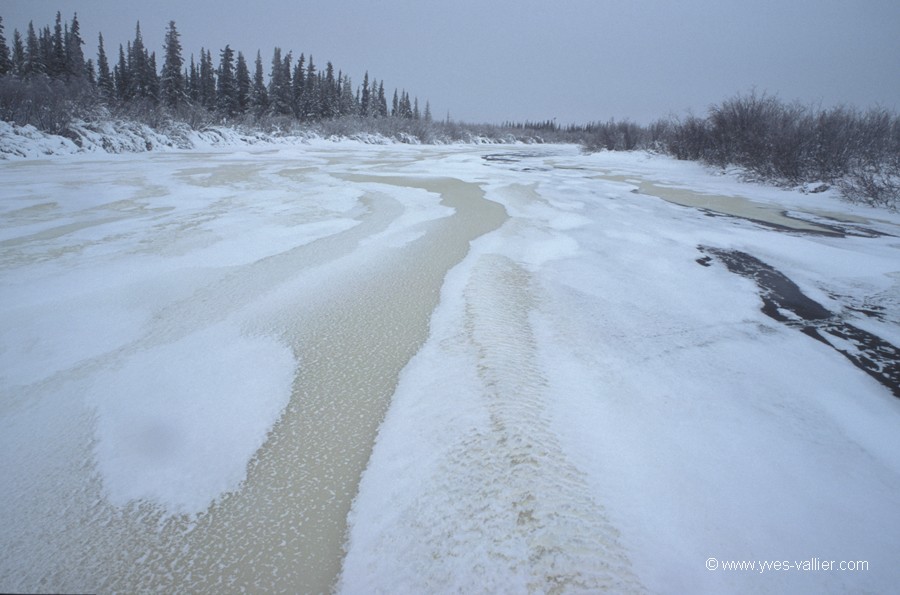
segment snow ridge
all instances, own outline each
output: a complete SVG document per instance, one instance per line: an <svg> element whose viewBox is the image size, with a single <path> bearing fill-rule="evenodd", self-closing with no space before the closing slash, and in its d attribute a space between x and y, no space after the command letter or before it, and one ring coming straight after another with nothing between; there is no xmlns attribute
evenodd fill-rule
<svg viewBox="0 0 900 595"><path fill-rule="evenodd" d="M474 543L490 544L473 566L476 570L488 563L508 567L509 576L518 576L527 592L554 592L611 590L629 592L642 590L618 541L618 532L606 518L603 508L591 496L581 472L567 460L549 425L545 404L546 381L536 360L536 343L528 320L533 303L530 274L506 256L487 254L480 257L465 291L465 331L477 354L477 370L490 419L489 432L477 431L467 435L447 458L441 474L451 479L444 492L446 503L466 525L458 529L464 534L482 534ZM459 543L434 534L427 545L440 555L461 555L457 548L474 542L468 538Z"/></svg>

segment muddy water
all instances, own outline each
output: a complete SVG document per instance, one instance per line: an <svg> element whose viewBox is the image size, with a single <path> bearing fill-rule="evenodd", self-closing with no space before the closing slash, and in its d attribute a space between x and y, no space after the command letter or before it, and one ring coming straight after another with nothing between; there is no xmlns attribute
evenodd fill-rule
<svg viewBox="0 0 900 595"><path fill-rule="evenodd" d="M777 227L806 232L830 234L835 234L836 229L799 218L790 216L781 207L755 201L744 197L712 194L698 192L685 188L680 188L662 185L631 176L606 174L598 177L600 179L638 185L637 193L656 197L677 205L697 208L712 212L746 219ZM852 223L868 223L865 219L851 218L826 211L808 210L811 214L827 219Z"/></svg>
<svg viewBox="0 0 900 595"><path fill-rule="evenodd" d="M827 228L795 218L786 216L783 211L768 205L740 197L698 193L690 190L657 185L643 180L638 188L640 193L654 196L679 205L695 207L791 229L827 233L831 231Z"/></svg>

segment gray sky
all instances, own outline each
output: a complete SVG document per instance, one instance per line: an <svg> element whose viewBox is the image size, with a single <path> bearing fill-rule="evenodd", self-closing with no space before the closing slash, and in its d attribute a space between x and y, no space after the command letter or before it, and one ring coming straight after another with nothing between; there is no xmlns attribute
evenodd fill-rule
<svg viewBox="0 0 900 595"><path fill-rule="evenodd" d="M218 51L228 44L244 53L251 65L259 48L268 74L273 47L313 56L318 67L330 60L360 85L365 71L385 83L389 101L395 87L405 88L422 103L430 99L435 117L485 122L557 119L561 123L628 118L644 123L668 114L703 113L710 104L754 88L787 99L830 106L839 103L900 109L900 2L893 0L233 0L0 0L6 38L11 44L14 28L24 33L30 19L38 26L52 25L58 9L68 22L76 10L86 43L85 56L96 58L97 32L103 33L109 55L134 36L135 21L140 21L145 45L160 54L168 20L175 20L182 39L186 61L203 46L211 49L218 64Z"/></svg>

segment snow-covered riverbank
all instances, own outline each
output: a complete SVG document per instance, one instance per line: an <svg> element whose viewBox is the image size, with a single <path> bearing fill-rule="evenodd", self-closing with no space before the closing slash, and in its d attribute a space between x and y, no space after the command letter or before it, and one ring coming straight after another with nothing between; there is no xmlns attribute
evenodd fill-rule
<svg viewBox="0 0 900 595"><path fill-rule="evenodd" d="M900 580L895 564L900 528L900 404L888 383L852 363L862 347L836 335L815 340L782 308L782 321L764 313L757 283L731 271L713 250L751 255L782 273L830 313L896 347L900 343L900 216L851 207L826 194L807 195L736 182L692 164L641 154L580 155L575 147L385 147L312 140L309 145L8 162L0 164L2 236L0 327L4 495L0 586L7 590L211 590L303 586L313 564L325 564L343 592L550 591L554 589L670 592L883 590ZM708 571L707 560L799 561L812 559L868 562L868 571ZM470 211L482 225L470 250L434 268L459 238L446 231L467 204L503 205L509 218L494 232L486 211ZM804 222L795 230L716 212L718 198L735 194ZM360 425L348 417L356 408L366 418L349 484L333 483L344 456L330 451ZM345 509L353 498L343 562L339 552L298 564L321 539L342 541ZM708 196L705 209L681 206L648 194L675 186ZM322 451L287 456L283 447L315 432ZM389 406L357 495L356 482L387 402ZM371 340L336 339L338 328L374 329ZM385 406L355 408L353 401L385 389ZM383 353L403 352L403 372L385 372ZM424 313L397 297L423 290ZM419 339L403 336L436 305ZM344 406L316 427L322 408L342 398ZM338 525L316 524L338 510Z"/></svg>

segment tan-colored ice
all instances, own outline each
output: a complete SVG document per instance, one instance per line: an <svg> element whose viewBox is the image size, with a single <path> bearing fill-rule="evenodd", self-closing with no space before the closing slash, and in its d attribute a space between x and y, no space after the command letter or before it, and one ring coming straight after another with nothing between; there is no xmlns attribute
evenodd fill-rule
<svg viewBox="0 0 900 595"><path fill-rule="evenodd" d="M699 192L691 189L661 184L642 179L633 175L617 175L605 173L599 179L626 183L636 185L638 193L659 198L671 203L737 217L794 230L810 232L831 234L838 233L833 229L796 217L790 216L782 206L755 201L745 197ZM823 218L854 223L868 223L868 220L818 209L804 208L804 212Z"/></svg>

